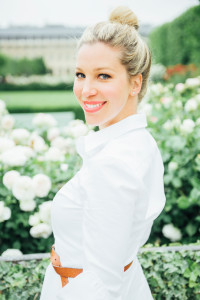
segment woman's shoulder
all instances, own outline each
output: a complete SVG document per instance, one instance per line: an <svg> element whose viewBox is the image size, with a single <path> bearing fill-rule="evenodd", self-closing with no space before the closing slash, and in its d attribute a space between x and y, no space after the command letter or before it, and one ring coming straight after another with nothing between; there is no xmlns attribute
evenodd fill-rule
<svg viewBox="0 0 200 300"><path fill-rule="evenodd" d="M110 141L106 145L98 155L99 158L110 159L114 159L123 161L125 163L144 161L147 157L152 157L158 149L157 143L151 134L145 129L133 131L126 134L118 137Z"/></svg>

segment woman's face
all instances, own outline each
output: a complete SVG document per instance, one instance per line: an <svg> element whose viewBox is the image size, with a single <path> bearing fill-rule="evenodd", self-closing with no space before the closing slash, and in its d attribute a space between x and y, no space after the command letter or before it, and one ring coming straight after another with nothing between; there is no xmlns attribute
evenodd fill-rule
<svg viewBox="0 0 200 300"><path fill-rule="evenodd" d="M111 125L136 112L137 108L137 97L132 97L133 86L129 81L127 72L124 66L120 62L120 57L121 51L117 49L100 42L93 44L84 44L79 50L76 63L76 76L73 89L76 97L84 111L86 122L91 125L97 126L101 129Z"/></svg>

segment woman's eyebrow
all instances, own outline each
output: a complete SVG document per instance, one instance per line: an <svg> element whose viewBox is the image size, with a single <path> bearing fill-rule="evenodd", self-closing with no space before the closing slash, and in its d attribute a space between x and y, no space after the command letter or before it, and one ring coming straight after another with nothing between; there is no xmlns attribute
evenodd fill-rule
<svg viewBox="0 0 200 300"><path fill-rule="evenodd" d="M108 69L112 71L114 71L112 68L108 67L98 67L100 68L95 68L94 71L98 71L104 69ZM77 67L75 68L78 70L83 70L81 68Z"/></svg>

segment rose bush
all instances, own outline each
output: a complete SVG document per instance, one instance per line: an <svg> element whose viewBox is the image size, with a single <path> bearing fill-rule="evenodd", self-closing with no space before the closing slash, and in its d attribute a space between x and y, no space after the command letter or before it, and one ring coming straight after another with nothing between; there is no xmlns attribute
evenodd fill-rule
<svg viewBox="0 0 200 300"><path fill-rule="evenodd" d="M144 110L148 117L148 121L149 129L157 142L163 158L165 170L164 180L166 199L166 205L161 215L155 221L149 242L159 241L166 244L170 241L177 241L181 240L182 243L196 242L199 236L200 228L200 217L199 213L200 209L200 112L200 77L195 78L188 78L185 83L162 85L160 83L150 86L145 102L141 102L140 110Z"/></svg>
<svg viewBox="0 0 200 300"><path fill-rule="evenodd" d="M50 216L50 211L53 198L58 190L75 174L80 167L82 163L81 159L75 149L75 140L78 136L86 134L93 129L80 120L73 120L66 126L59 128L55 119L49 114L40 113L36 114L32 121L35 129L31 132L25 128L14 128L15 121L7 110L4 102L0 99L0 230L1 234L0 239L0 253L4 252L8 249L19 249L24 253L46 252L52 244L53 239Z"/></svg>

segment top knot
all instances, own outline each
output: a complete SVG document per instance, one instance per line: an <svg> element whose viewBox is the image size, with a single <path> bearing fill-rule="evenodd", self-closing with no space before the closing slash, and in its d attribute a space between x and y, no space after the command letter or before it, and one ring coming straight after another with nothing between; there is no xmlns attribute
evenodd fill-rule
<svg viewBox="0 0 200 300"><path fill-rule="evenodd" d="M137 17L133 11L129 8L125 6L119 6L113 10L110 14L109 19L110 22L120 23L123 24L127 24L127 25L135 27L136 31L139 27L138 21Z"/></svg>

